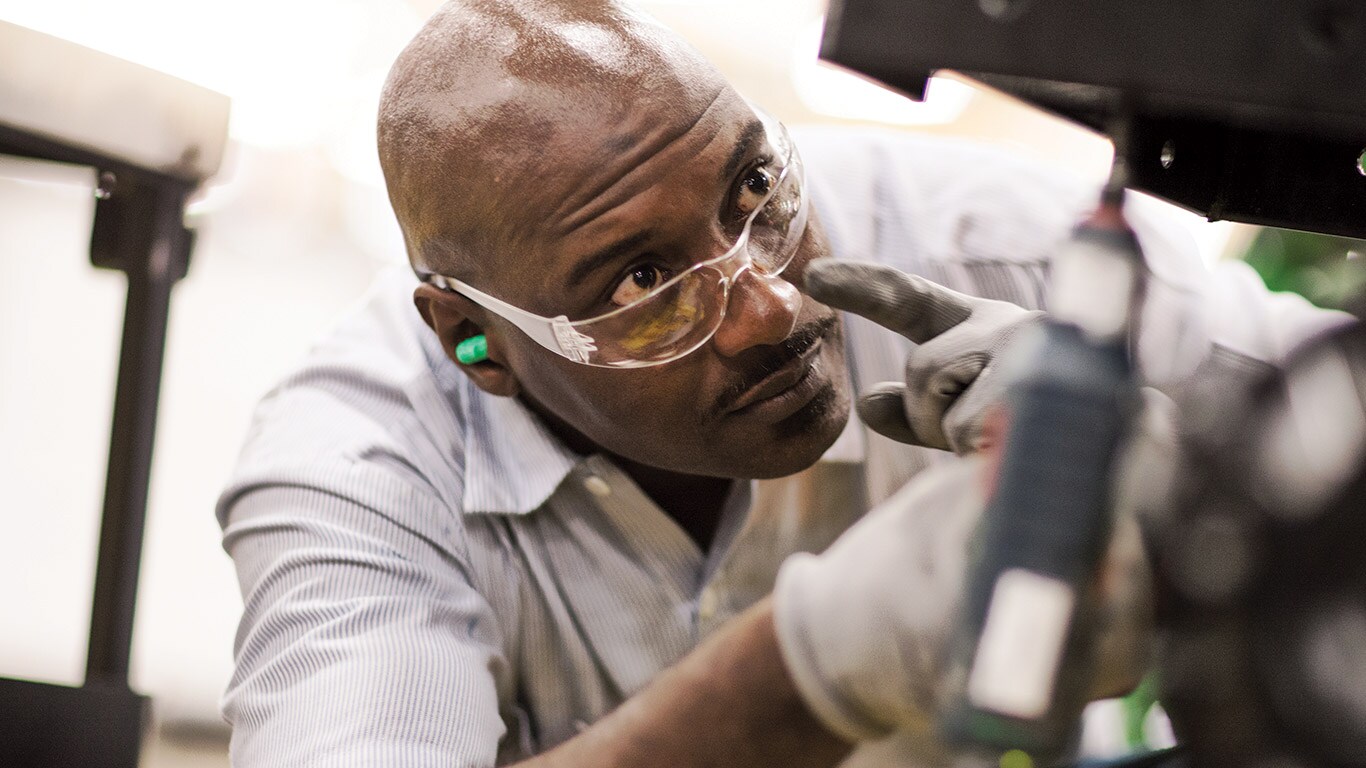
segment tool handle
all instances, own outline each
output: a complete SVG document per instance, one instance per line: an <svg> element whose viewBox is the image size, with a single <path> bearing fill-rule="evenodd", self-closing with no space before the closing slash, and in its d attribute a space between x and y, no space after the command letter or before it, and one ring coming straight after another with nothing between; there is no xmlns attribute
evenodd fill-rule
<svg viewBox="0 0 1366 768"><path fill-rule="evenodd" d="M1007 401L1008 421L995 490L984 513L952 653L952 703L944 717L944 733L954 742L1004 749L1016 748L1042 755L1055 753L1070 735L1089 686L1089 654L1078 630L1087 608L1083 597L1104 553L1112 529L1111 472L1138 396L1125 348L1119 343L1097 343L1074 325L1047 320L1033 364L1017 382Z"/></svg>

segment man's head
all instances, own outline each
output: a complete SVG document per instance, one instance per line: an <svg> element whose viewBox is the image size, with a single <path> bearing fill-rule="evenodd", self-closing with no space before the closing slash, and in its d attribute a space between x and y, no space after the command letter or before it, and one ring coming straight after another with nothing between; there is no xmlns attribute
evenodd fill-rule
<svg viewBox="0 0 1366 768"><path fill-rule="evenodd" d="M734 241L738 201L773 161L774 147L757 137L755 113L708 63L664 28L615 3L592 0L537 2L450 2L428 23L396 62L382 98L379 129L380 154L390 195L415 267L448 275L528 312L577 320L600 315L688 266L723 254ZM731 477L766 477L792 473L814 462L844 426L849 407L840 328L835 313L800 293L802 268L827 250L818 225L811 222L788 269L774 277L744 271L732 286L726 319L707 343L683 358L651 368L611 369L580 365L542 347L502 318L461 295L425 285L416 292L416 305L451 357L459 341L483 332L488 340L488 361L460 366L484 391L523 399L579 450L603 450L643 464L682 473Z"/></svg>

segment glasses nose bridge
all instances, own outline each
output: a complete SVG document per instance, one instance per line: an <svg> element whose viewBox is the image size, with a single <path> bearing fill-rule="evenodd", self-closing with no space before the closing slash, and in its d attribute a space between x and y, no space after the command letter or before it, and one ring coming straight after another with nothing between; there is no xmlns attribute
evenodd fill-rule
<svg viewBox="0 0 1366 768"><path fill-rule="evenodd" d="M727 293L743 272L751 268L755 264L750 253L751 239L751 227L747 224L739 237L726 254L715 260L711 264L721 275L724 288Z"/></svg>
<svg viewBox="0 0 1366 768"><path fill-rule="evenodd" d="M720 285L721 296L719 317L717 319L718 328L728 313L733 288L745 271L750 270L754 263L749 251L749 227L747 226L729 253L725 254L720 258L710 264L721 276Z"/></svg>
<svg viewBox="0 0 1366 768"><path fill-rule="evenodd" d="M777 296L783 291L771 287L775 281L785 280L779 274L769 274L756 267L746 243L741 254L734 254L729 258L721 260L726 266L722 269L720 263L716 265L721 275L721 291L720 312L716 322L717 328L712 331L712 336L723 325L730 314L730 307L734 294L733 290L746 271L763 287L754 288Z"/></svg>
<svg viewBox="0 0 1366 768"><path fill-rule="evenodd" d="M773 281L783 279L778 272L770 273L757 265L751 253L754 244L751 227L747 225L729 253L723 255L707 265L720 274L721 310L717 323L718 327L722 324L729 310L734 286L736 286L744 273L748 271L762 284L769 284Z"/></svg>

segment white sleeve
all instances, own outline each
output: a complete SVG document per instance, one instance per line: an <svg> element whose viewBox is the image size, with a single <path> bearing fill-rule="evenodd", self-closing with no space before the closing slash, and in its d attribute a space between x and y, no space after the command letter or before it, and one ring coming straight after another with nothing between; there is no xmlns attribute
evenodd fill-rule
<svg viewBox="0 0 1366 768"><path fill-rule="evenodd" d="M1344 313L1317 308L1296 294L1270 292L1252 268L1243 262L1222 261L1210 269L1203 263L1193 238L1169 213L1170 205L1148 195L1133 194L1125 211L1138 236L1151 272L1139 330L1137 356L1146 381L1159 387L1175 383L1189 375L1215 350L1271 364L1280 363L1292 349L1312 336L1351 321Z"/></svg>
<svg viewBox="0 0 1366 768"><path fill-rule="evenodd" d="M357 462L317 463L310 467L281 467L239 478L225 494L220 508L225 548L236 564L245 604L235 647L235 672L221 705L232 728L231 759L240 768L401 765L416 768L492 768L506 728L500 715L493 671L504 662L492 608L471 584L459 547L459 518L395 475Z"/></svg>

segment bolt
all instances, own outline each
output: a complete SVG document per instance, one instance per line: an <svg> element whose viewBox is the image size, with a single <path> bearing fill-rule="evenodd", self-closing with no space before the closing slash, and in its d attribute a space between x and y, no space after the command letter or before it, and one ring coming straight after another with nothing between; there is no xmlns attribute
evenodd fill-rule
<svg viewBox="0 0 1366 768"><path fill-rule="evenodd" d="M113 196L117 187L117 178L113 172L107 171L100 171L94 192L94 195L97 200L106 200Z"/></svg>
<svg viewBox="0 0 1366 768"><path fill-rule="evenodd" d="M1170 169L1174 163L1176 154L1175 146L1173 141L1169 140L1162 147L1159 159L1163 169Z"/></svg>

